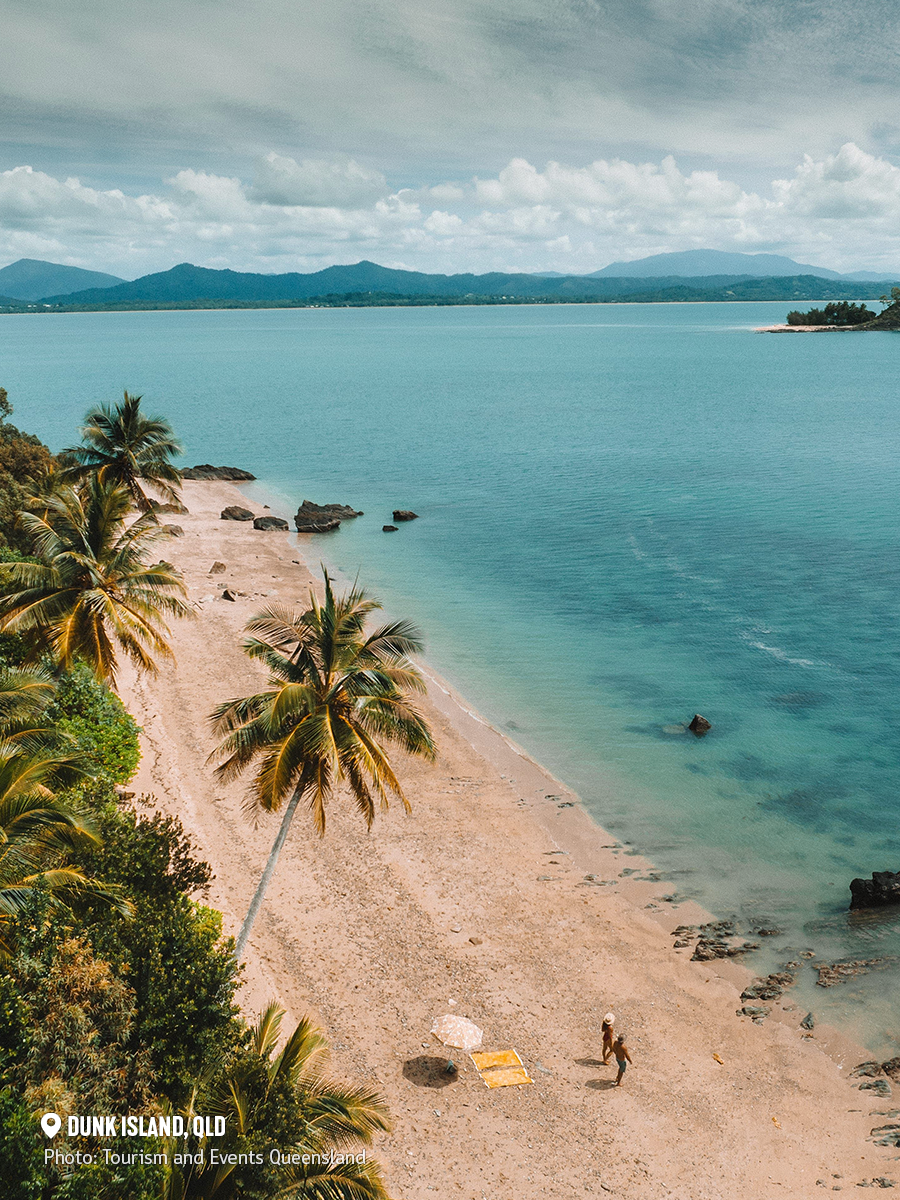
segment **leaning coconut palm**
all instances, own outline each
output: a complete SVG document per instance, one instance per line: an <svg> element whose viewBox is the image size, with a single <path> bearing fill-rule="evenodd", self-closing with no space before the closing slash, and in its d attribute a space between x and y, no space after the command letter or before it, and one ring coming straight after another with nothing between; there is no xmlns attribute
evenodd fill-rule
<svg viewBox="0 0 900 1200"><path fill-rule="evenodd" d="M78 482L97 474L103 483L118 484L126 488L135 506L142 511L150 510L151 504L141 485L146 484L170 502L178 504L181 473L171 462L183 451L169 423L161 417L144 415L140 407L141 397L126 393L122 402L114 406L100 405L87 412L81 431L83 445L61 452L68 464L62 473L63 481Z"/></svg>
<svg viewBox="0 0 900 1200"><path fill-rule="evenodd" d="M0 960L12 951L12 922L27 906L38 889L44 892L52 908L75 903L82 899L95 898L110 904L125 915L133 910L118 887L92 879L70 864L71 855L100 843L91 822L77 814L54 794L54 787L70 783L82 773L71 758L44 751L29 751L20 744L0 742Z"/></svg>
<svg viewBox="0 0 900 1200"><path fill-rule="evenodd" d="M63 670L79 660L88 663L98 678L114 685L118 665L117 646L143 670L156 673L154 656L172 657L163 615L190 616L181 574L167 562L147 563L148 550L169 534L147 513L126 528L124 521L131 504L125 487L105 484L95 476L79 492L67 485L35 502L38 511L20 513L20 523L39 562L0 563L0 630L21 634L31 643L27 662L32 663L49 653Z"/></svg>
<svg viewBox="0 0 900 1200"><path fill-rule="evenodd" d="M276 1196L288 1200L388 1200L381 1172L358 1148L371 1145L373 1133L390 1131L387 1109L379 1096L368 1089L345 1087L328 1079L323 1071L329 1050L321 1032L305 1019L300 1022L279 1053L274 1053L285 1011L272 1002L249 1032L249 1045L213 1077L202 1080L181 1116L188 1131L197 1112L226 1117L224 1137L198 1139L188 1145L189 1155L181 1154L182 1165L176 1165L177 1151L186 1149L182 1139L173 1139L162 1200L231 1200L245 1194ZM287 1156L287 1163L272 1164L267 1153L273 1146ZM210 1162L210 1146L218 1149L218 1163ZM247 1163L249 1154L256 1155L256 1162Z"/></svg>
<svg viewBox="0 0 900 1200"><path fill-rule="evenodd" d="M306 799L319 834L324 834L327 804L338 785L346 784L359 811L370 828L375 816L376 798L385 809L391 792L410 809L382 743L393 742L410 754L432 760L436 754L429 727L412 702L409 693L425 691L424 679L408 657L422 649L419 633L405 621L392 623L365 634L366 619L382 606L358 588L337 599L326 572L324 604L311 591L311 608L301 613L273 604L249 622L245 652L264 662L270 673L270 690L224 703L211 716L215 732L224 737L214 757L225 758L216 773L228 781L259 761L247 807L251 814L278 811L290 795L277 837L235 947L239 958L257 915L299 802Z"/></svg>

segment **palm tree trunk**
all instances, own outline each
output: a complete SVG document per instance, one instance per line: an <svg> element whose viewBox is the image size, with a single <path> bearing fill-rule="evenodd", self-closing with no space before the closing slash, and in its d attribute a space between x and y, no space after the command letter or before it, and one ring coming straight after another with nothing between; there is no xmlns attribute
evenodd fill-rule
<svg viewBox="0 0 900 1200"><path fill-rule="evenodd" d="M298 785L294 792L286 809L277 835L261 878L249 907L235 945L235 957L240 962L251 931L260 910L269 883L273 875L295 811L301 797L303 789L302 785Z"/></svg>

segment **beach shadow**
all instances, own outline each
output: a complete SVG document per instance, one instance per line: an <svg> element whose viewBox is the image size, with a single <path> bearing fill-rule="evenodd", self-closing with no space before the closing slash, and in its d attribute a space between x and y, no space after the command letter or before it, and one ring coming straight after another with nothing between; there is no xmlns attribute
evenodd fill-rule
<svg viewBox="0 0 900 1200"><path fill-rule="evenodd" d="M584 1086L590 1089L599 1091L612 1089L616 1087L615 1077L611 1079L595 1080L586 1081Z"/></svg>
<svg viewBox="0 0 900 1200"><path fill-rule="evenodd" d="M611 1064L605 1064L600 1060L590 1059L584 1058L586 1059L580 1059L574 1060L577 1065L585 1067L603 1067Z"/></svg>
<svg viewBox="0 0 900 1200"><path fill-rule="evenodd" d="M438 1089L446 1087L456 1080L457 1075L447 1071L448 1058L422 1055L406 1061L403 1066L402 1075L416 1086Z"/></svg>

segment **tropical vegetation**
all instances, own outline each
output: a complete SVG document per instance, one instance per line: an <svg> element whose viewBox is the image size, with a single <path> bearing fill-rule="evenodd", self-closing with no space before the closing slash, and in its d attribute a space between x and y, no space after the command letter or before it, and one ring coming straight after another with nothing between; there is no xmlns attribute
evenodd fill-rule
<svg viewBox="0 0 900 1200"><path fill-rule="evenodd" d="M868 309L865 303L859 304L843 301L825 304L824 309L813 308L804 313L796 310L788 313L787 324L794 326L812 325L831 326L846 326L861 325L874 320L878 314Z"/></svg>
<svg viewBox="0 0 900 1200"><path fill-rule="evenodd" d="M165 535L127 478L99 459L97 426L113 446L116 419L88 422L85 443L60 464L41 443L2 424L11 410L0 390L0 923L0 1179L6 1200L387 1200L380 1170L363 1152L390 1123L381 1098L367 1088L338 1085L326 1075L324 1036L304 1019L280 1046L281 1011L272 1005L250 1026L234 1001L241 973L232 940L223 936L221 914L204 901L213 872L197 855L178 818L161 814L150 798L123 791L140 761L139 730L113 689L123 655L148 672L171 653L167 620L188 613L181 576L154 556ZM118 1137L112 1145L124 1160L109 1164L98 1151L111 1143L68 1136L65 1125L51 1144L56 1151L94 1151L94 1161L75 1169L46 1162L37 1119L44 1113L218 1114L226 1118L220 1147L237 1148L246 1159L223 1172L176 1160L173 1145L166 1162L140 1159L148 1141ZM391 705L399 701L395 735L414 745L414 710L403 715L400 695L406 684L402 628L362 653L368 668L357 673L360 690L359 747L372 742ZM375 772L348 752L332 761L335 778L350 768L378 794L395 788L392 773ZM334 636L334 683L347 676L353 617ZM311 1163L275 1168L267 1154L273 1146L309 1155ZM146 454L134 478L164 495L152 454ZM148 430L135 397L121 427ZM158 461L172 456L159 446L178 445L156 418ZM8 470L3 448L22 447L25 465ZM194 1135L176 1149L205 1149ZM342 607L332 596L325 608L335 617ZM306 656L323 666L311 644Z"/></svg>
<svg viewBox="0 0 900 1200"><path fill-rule="evenodd" d="M119 664L117 650L122 651L143 671L156 672L155 657L172 657L164 616L189 616L182 576L167 562L148 563L149 551L169 534L149 512L126 526L132 498L124 486L102 480L98 473L78 488L64 484L32 501L32 511L22 511L18 518L34 557L0 565L0 630L23 635L28 641L27 663L48 657L65 671L84 661L97 677L114 684Z"/></svg>
<svg viewBox="0 0 900 1200"><path fill-rule="evenodd" d="M372 827L377 805L387 809L391 794L409 808L385 747L392 742L408 754L433 760L435 751L430 730L411 698L426 687L410 656L421 650L421 636L409 622L396 621L367 632L367 619L382 606L358 587L337 598L326 571L323 602L311 591L309 608L301 613L278 604L268 607L248 623L244 648L250 657L262 661L270 673L269 687L262 692L223 703L211 716L214 731L220 735L218 775L228 781L257 764L246 806L250 815L279 811L287 800L280 828L236 945L240 956L263 900L299 803L305 801L319 835L325 832L327 807L336 789L343 784L367 826Z"/></svg>
<svg viewBox="0 0 900 1200"><path fill-rule="evenodd" d="M82 444L61 452L65 466L61 476L67 481L81 482L95 478L102 484L123 486L137 509L147 511L153 506L142 485L148 485L168 502L178 506L181 474L172 461L181 454L182 448L168 422L159 416L148 416L141 408L141 398L125 391L123 401L115 405L98 405L88 412L81 430Z"/></svg>

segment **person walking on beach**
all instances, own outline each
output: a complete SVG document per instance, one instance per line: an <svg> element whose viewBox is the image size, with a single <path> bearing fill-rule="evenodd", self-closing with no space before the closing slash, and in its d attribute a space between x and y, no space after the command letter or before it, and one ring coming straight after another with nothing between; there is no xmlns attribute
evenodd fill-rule
<svg viewBox="0 0 900 1200"><path fill-rule="evenodd" d="M628 1064L632 1062L625 1040L625 1033L620 1033L617 1037L614 1043L613 1050L616 1060L618 1068L618 1073L615 1086L621 1086L624 1075Z"/></svg>
<svg viewBox="0 0 900 1200"><path fill-rule="evenodd" d="M615 1015L611 1012L607 1012L603 1019L601 1028L602 1036L602 1059L603 1065L606 1065L613 1053L614 1043L614 1032L613 1028L615 1019Z"/></svg>

